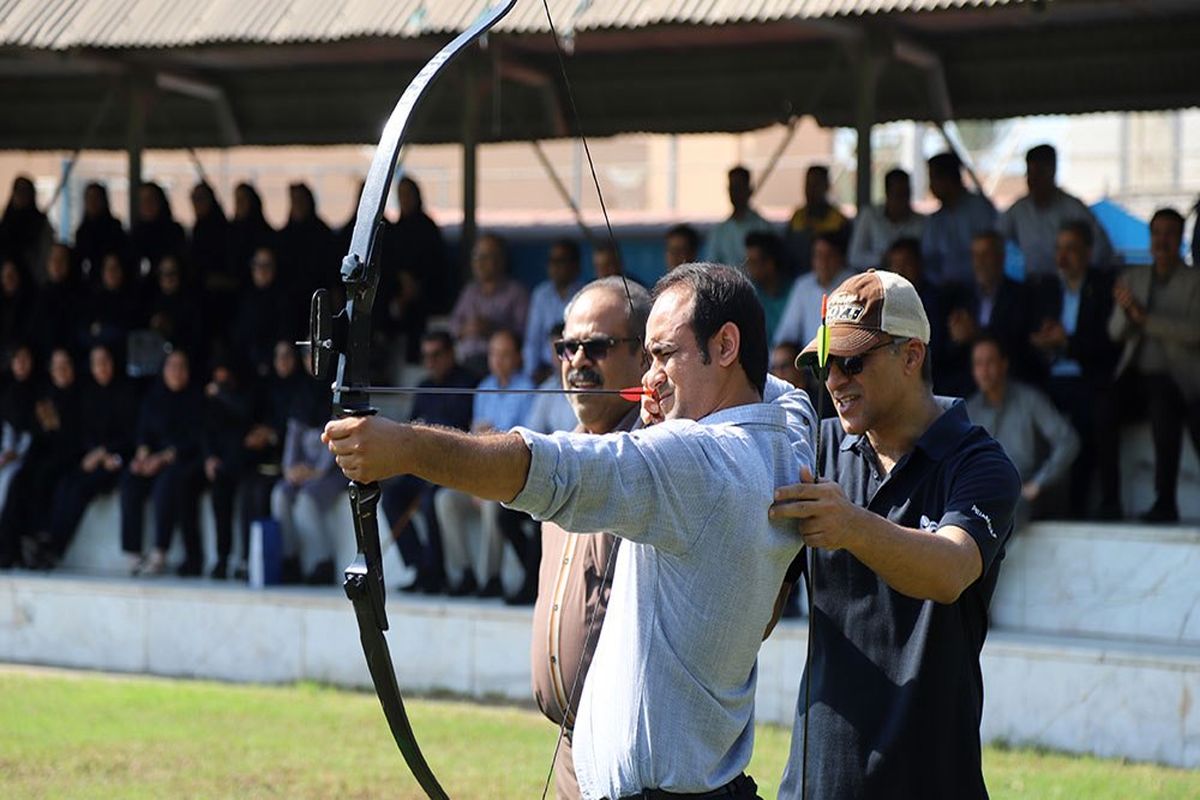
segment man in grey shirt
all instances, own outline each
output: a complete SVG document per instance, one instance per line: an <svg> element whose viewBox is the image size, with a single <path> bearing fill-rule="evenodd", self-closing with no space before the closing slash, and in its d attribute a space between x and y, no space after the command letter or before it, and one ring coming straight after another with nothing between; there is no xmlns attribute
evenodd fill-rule
<svg viewBox="0 0 1200 800"><path fill-rule="evenodd" d="M574 734L574 760L582 795L590 799L687 795L755 798L757 787L743 772L752 754L757 652L787 567L800 548L793 526L767 519L775 488L799 481L800 469L814 466L810 445L790 432L784 409L762 403L767 367L767 346L762 309L748 280L733 267L686 264L660 279L646 331L650 365L641 382L653 395L665 421L640 431L599 436L559 433L548 436L525 430L477 435L396 423L374 416L329 422L324 438L348 477L363 482L403 472L504 503L573 531L610 531L627 540L619 550L608 612L584 690Z"/></svg>
<svg viewBox="0 0 1200 800"><path fill-rule="evenodd" d="M1042 392L1032 386L1009 379L1009 360L999 339L986 333L975 341L972 351L972 372L978 392L966 402L967 413L972 422L981 426L1001 445L1021 476L1021 498L1016 511L1016 527L1020 528L1029 518L1035 505L1047 487L1059 481L1069 469L1080 449L1080 439L1070 422Z"/></svg>

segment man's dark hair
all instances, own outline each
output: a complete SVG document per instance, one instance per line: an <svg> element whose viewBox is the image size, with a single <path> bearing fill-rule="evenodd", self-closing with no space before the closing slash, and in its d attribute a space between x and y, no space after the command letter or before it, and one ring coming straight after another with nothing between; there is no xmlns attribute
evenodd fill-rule
<svg viewBox="0 0 1200 800"><path fill-rule="evenodd" d="M676 224L667 230L665 238L669 238L677 236L684 238L687 242L690 250L693 252L698 252L700 244L700 236L696 229L689 225L685 224Z"/></svg>
<svg viewBox="0 0 1200 800"><path fill-rule="evenodd" d="M828 166L819 164L813 164L808 167L806 171L806 175L813 174L822 176L826 183L829 183L830 178Z"/></svg>
<svg viewBox="0 0 1200 800"><path fill-rule="evenodd" d="M746 234L744 243L747 248L754 247L760 249L781 271L785 266L785 251L783 241L780 236L772 232L764 231L757 231Z"/></svg>
<svg viewBox="0 0 1200 800"><path fill-rule="evenodd" d="M961 161L955 153L947 151L936 155L930 158L927 163L931 175L953 179L961 183Z"/></svg>
<svg viewBox="0 0 1200 800"><path fill-rule="evenodd" d="M489 338L489 340L497 336L507 336L513 344L517 352L520 353L523 345L523 337L519 332L507 327L501 327L493 331Z"/></svg>
<svg viewBox="0 0 1200 800"><path fill-rule="evenodd" d="M1081 220L1070 220L1061 224L1059 228L1060 233L1065 232L1075 234L1088 249L1092 248L1094 244L1094 235L1092 227L1088 222Z"/></svg>
<svg viewBox="0 0 1200 800"><path fill-rule="evenodd" d="M763 308L749 279L740 271L731 267L708 263L694 263L681 266L663 276L655 285L653 294L656 299L669 290L681 285L691 288L693 296L693 310L691 326L700 350L703 363L711 363L708 342L725 323L731 322L738 327L740 334L739 361L748 380L761 397L765 388L769 354Z"/></svg>
<svg viewBox="0 0 1200 800"><path fill-rule="evenodd" d="M893 242L887 249L884 255L885 264L888 255L898 252L908 252L920 263L922 258L921 245L919 240L914 237L901 237Z"/></svg>
<svg viewBox="0 0 1200 800"><path fill-rule="evenodd" d="M974 353L975 348L981 345L988 344L994 346L1001 357L1006 360L1009 358L1008 350L1003 341L996 334L985 331L975 337L972 342L971 352Z"/></svg>
<svg viewBox="0 0 1200 800"><path fill-rule="evenodd" d="M990 229L977 232L971 237L972 241L979 240L985 240L989 242L995 247L999 248L1002 253L1005 251L1006 245L1005 238L998 232Z"/></svg>
<svg viewBox="0 0 1200 800"><path fill-rule="evenodd" d="M1164 207L1156 210L1150 219L1149 226L1152 227L1157 220L1162 219L1170 220L1178 226L1181 237L1183 232L1185 224L1184 218L1179 212L1172 208L1168 207Z"/></svg>
<svg viewBox="0 0 1200 800"><path fill-rule="evenodd" d="M741 165L736 165L728 171L728 177L731 181L736 176L742 178L748 182L750 181L751 177L750 171L745 167Z"/></svg>
<svg viewBox="0 0 1200 800"><path fill-rule="evenodd" d="M1028 150L1025 157L1027 163L1039 163L1043 164L1056 165L1057 161L1057 154L1055 148L1049 144L1040 144Z"/></svg>
<svg viewBox="0 0 1200 800"><path fill-rule="evenodd" d="M898 181L903 181L908 182L911 186L911 179L909 173L903 169L897 167L890 170L885 174L884 181L885 190L891 187L892 184Z"/></svg>
<svg viewBox="0 0 1200 800"><path fill-rule="evenodd" d="M619 249L612 241L604 241L596 243L593 250L595 254L605 253L611 255L615 260L618 266L623 266L623 259Z"/></svg>
<svg viewBox="0 0 1200 800"><path fill-rule="evenodd" d="M558 248L564 251L573 265L578 266L580 262L581 254L580 248L577 242L567 238L561 238L554 241L551 245L551 250Z"/></svg>
<svg viewBox="0 0 1200 800"><path fill-rule="evenodd" d="M814 238L814 242L823 242L834 248L844 259L847 255L848 247L847 237L842 232L828 232L819 234Z"/></svg>
<svg viewBox="0 0 1200 800"><path fill-rule="evenodd" d="M425 343L437 343L442 347L448 349L453 353L454 347L454 341L450 333L444 330L427 331L420 340Z"/></svg>

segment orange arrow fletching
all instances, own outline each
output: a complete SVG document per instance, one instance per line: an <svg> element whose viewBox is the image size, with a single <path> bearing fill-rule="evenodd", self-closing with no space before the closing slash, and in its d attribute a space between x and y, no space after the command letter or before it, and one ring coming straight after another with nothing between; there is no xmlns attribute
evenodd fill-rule
<svg viewBox="0 0 1200 800"><path fill-rule="evenodd" d="M643 396L649 394L653 397L653 393L649 392L641 387L630 387L619 390L619 395L624 399L631 402L639 402Z"/></svg>

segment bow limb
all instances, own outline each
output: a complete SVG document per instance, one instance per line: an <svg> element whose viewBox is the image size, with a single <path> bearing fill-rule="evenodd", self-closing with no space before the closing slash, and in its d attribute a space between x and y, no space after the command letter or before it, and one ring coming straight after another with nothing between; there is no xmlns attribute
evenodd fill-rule
<svg viewBox="0 0 1200 800"><path fill-rule="evenodd" d="M313 329L309 332L316 364L322 348L339 353L333 397L333 415L338 418L375 414L370 402L369 357L372 309L380 271L375 261L375 247L397 160L416 106L451 61L481 37L512 9L517 0L501 0L485 11L476 22L440 50L411 81L392 112L373 157L360 199L350 249L341 264L341 277L346 293L346 306L338 316L332 338L323 296L314 297ZM431 800L447 800L447 796L422 753L406 713L384 632L388 627L377 513L380 491L377 483L351 483L349 491L358 550L356 560L346 568L344 589L354 605L362 645L374 685L397 746L422 789Z"/></svg>

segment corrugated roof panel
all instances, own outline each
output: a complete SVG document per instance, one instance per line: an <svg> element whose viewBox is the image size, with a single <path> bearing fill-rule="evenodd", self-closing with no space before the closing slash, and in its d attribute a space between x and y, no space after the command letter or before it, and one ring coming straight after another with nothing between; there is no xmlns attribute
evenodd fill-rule
<svg viewBox="0 0 1200 800"><path fill-rule="evenodd" d="M368 0L0 0L0 44L48 49L93 48L169 48L221 42L272 43L337 40L364 36L410 38L426 34L458 32L470 25L488 4L485 0L398 0L383 7ZM550 0L551 13L560 32L637 28L660 24L720 24L818 18L832 16L1019 4L1030 0ZM522 0L497 29L521 34L548 32L542 0Z"/></svg>

